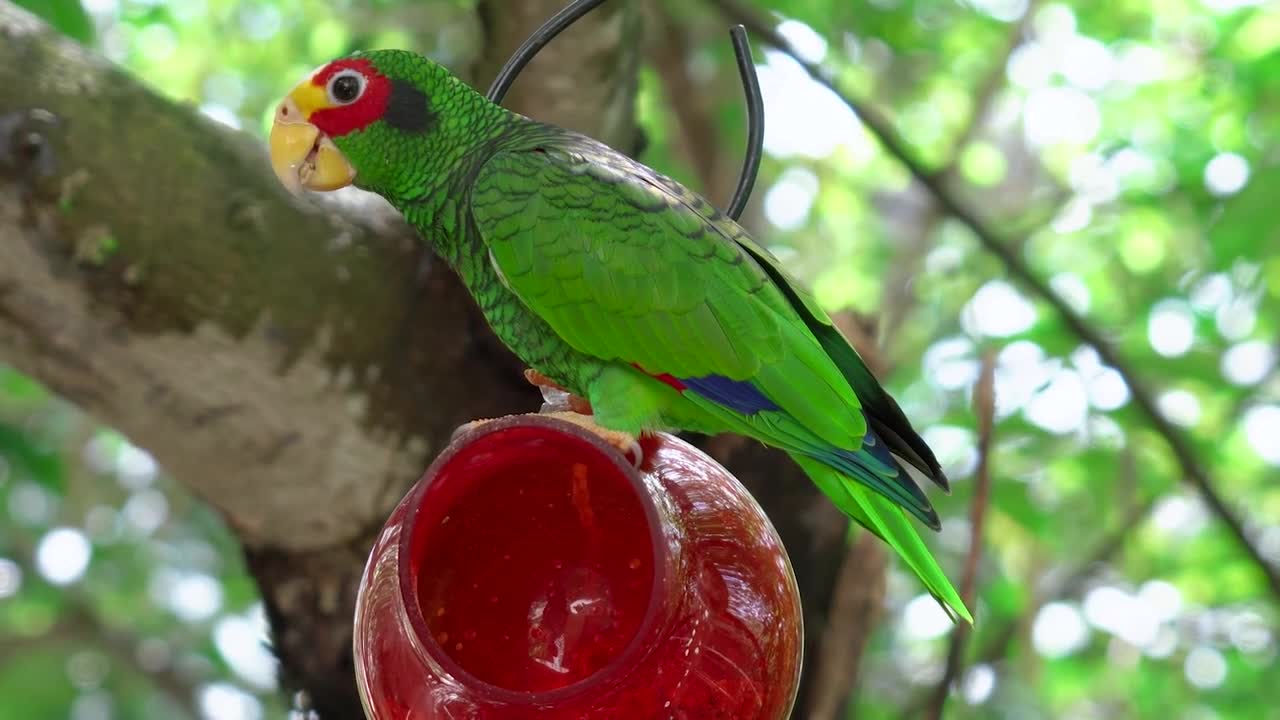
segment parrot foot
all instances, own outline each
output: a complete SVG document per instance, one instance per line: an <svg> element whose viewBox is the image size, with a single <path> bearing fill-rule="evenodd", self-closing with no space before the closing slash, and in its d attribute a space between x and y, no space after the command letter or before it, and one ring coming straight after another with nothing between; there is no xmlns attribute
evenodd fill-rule
<svg viewBox="0 0 1280 720"><path fill-rule="evenodd" d="M572 394L566 389L538 371L533 369L526 369L524 373L526 380L539 388L542 393L544 402L541 411L549 413L567 410L582 415L592 415L593 411L589 402L582 398Z"/></svg>
<svg viewBox="0 0 1280 720"><path fill-rule="evenodd" d="M630 444L623 452L624 456L629 460L634 467L638 469L643 465L645 456L643 447L638 438L628 437Z"/></svg>
<svg viewBox="0 0 1280 720"><path fill-rule="evenodd" d="M598 436L623 454L629 463L638 469L644 461L644 453L641 445L637 438L624 432L607 429L597 424L591 416L575 411L566 411L562 410L539 413L574 424Z"/></svg>
<svg viewBox="0 0 1280 720"><path fill-rule="evenodd" d="M555 418L578 426L596 435L620 452L632 466L638 469L643 463L645 454L638 438L627 433L607 429L597 424L589 413L582 413L575 410L544 410L539 415ZM502 418L484 418L468 422L455 429L450 438L450 443L454 442L461 436L468 432L501 419Z"/></svg>

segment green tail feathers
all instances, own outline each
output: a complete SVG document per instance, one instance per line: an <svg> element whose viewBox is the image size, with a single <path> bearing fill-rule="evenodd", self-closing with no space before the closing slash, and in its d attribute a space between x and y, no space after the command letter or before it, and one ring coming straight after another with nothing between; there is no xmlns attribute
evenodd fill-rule
<svg viewBox="0 0 1280 720"><path fill-rule="evenodd" d="M824 493L847 515L892 547L917 576L953 620L962 619L972 624L973 618L966 606L901 509L882 496L868 489L852 479L846 478L837 471L809 458L793 454L792 458Z"/></svg>

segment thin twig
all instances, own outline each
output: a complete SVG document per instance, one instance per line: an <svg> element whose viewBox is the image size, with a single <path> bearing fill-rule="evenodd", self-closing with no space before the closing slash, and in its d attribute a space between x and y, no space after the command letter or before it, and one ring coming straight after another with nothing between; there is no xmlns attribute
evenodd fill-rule
<svg viewBox="0 0 1280 720"><path fill-rule="evenodd" d="M1061 598L1077 595L1102 564L1106 562L1122 549L1127 538L1139 527L1155 506L1156 498L1150 498L1145 501L1134 505L1110 533L1093 547L1080 562L1058 580L1054 581L1034 598L1018 616L1009 620L987 635L987 639L973 654L973 665L993 664L1007 657L1010 645L1021 629L1027 627L1043 605ZM899 717L904 719L917 717L931 702L933 693L925 693L908 702Z"/></svg>
<svg viewBox="0 0 1280 720"><path fill-rule="evenodd" d="M995 353L989 350L983 354L981 371L974 390L974 406L978 424L978 435L976 481L970 508L970 544L962 576L960 592L963 601L975 614L976 581L983 544L983 532L986 511L989 501L991 477L990 462L993 441L995 404L994 393ZM936 688L928 717L940 720L951 688L962 672L964 651L969 636L970 626L961 622L953 628L944 674Z"/></svg>
<svg viewBox="0 0 1280 720"><path fill-rule="evenodd" d="M1143 522L1154 508L1158 498L1148 498L1143 502L1133 505L1125 516L1111 532L1094 546L1073 569L1038 595L1037 601L1031 603L1020 617L1012 620L990 635L990 639L981 646L974 656L976 664L993 663L1006 656L1008 646L1018 631L1044 604L1080 593L1102 564L1117 554L1124 546L1126 540Z"/></svg>
<svg viewBox="0 0 1280 720"><path fill-rule="evenodd" d="M984 249L999 259L1013 278L1052 307L1070 332L1095 350L1103 363L1115 369L1128 386L1134 403L1169 446L1186 480L1193 485L1211 512L1224 524L1267 580L1273 594L1280 600L1280 570L1270 563L1250 538L1242 522L1217 491L1208 472L1200 463L1186 437L1158 409L1154 396L1131 365L1102 334L1035 273L1011 243L1001 237L958 198L939 177L918 160L886 119L877 110L838 87L831 72L819 65L805 60L775 28L773 22L739 0L711 0L731 21L743 24L753 35L791 57L817 82L832 91L856 114L889 154L896 158L932 195L944 210L969 228Z"/></svg>

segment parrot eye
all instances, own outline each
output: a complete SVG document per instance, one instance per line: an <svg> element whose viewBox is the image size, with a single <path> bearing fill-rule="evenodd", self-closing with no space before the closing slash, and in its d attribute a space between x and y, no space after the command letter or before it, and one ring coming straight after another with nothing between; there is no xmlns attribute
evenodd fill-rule
<svg viewBox="0 0 1280 720"><path fill-rule="evenodd" d="M327 92L331 101L339 105L347 105L359 98L365 88L365 77L355 70L345 70L334 75L328 83Z"/></svg>

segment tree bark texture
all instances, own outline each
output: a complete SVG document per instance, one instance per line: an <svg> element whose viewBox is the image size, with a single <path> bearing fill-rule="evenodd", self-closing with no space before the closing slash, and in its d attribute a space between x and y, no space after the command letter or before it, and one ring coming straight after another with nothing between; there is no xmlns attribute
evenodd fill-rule
<svg viewBox="0 0 1280 720"><path fill-rule="evenodd" d="M537 393L522 380L519 363L493 339L466 292L383 202L358 194L295 200L278 187L260 142L150 93L136 80L2 0L0 4L0 160L0 360L38 379L155 455L168 472L221 512L243 545L270 616L285 687L306 689L322 718L359 718L350 647L354 592L371 540L394 505L463 421L537 408ZM530 116L571 126L630 150L636 143L633 107L638 59L637 20L632 3L618 1L553 43L514 88L508 105ZM801 585L810 644L821 633L844 544L844 520L783 457L743 440L720 440L709 445L762 501L788 545ZM475 77L485 84L518 42L561 6L560 0L486 1L478 9L488 40Z"/></svg>

